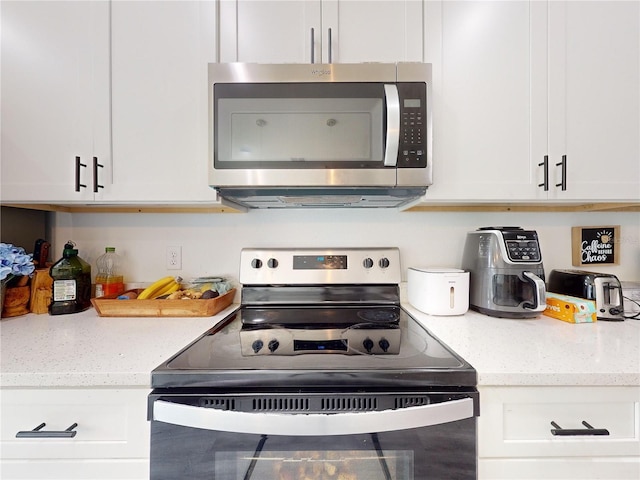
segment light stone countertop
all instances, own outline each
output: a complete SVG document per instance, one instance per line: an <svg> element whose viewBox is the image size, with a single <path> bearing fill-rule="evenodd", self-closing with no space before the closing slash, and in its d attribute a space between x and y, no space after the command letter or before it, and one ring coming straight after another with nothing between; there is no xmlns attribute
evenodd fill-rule
<svg viewBox="0 0 640 480"><path fill-rule="evenodd" d="M150 386L150 374L152 370L198 337L240 306L233 304L213 317L190 317L180 318L160 317L146 318L100 317L93 308L80 313L65 315L32 314L0 320L0 387L59 387Z"/></svg>
<svg viewBox="0 0 640 480"><path fill-rule="evenodd" d="M478 373L478 386L570 386L575 385L602 386L640 386L640 320L630 320L615 322L600 321L595 323L571 324L542 315L531 319L508 319L491 317L470 311L461 316L440 317L423 314L408 304L403 304L404 308L424 325L427 329L475 367Z"/></svg>
<svg viewBox="0 0 640 480"><path fill-rule="evenodd" d="M99 317L93 308L78 314L54 316L33 314L0 320L0 387L150 387L150 371L194 340L240 306L236 303L212 317L184 318L115 318ZM497 385L599 385L640 386L640 321L600 322L593 324L570 324L544 316L523 320L493 318L473 312L453 317L436 317L423 314L404 301L403 306L433 333L476 368L480 386Z"/></svg>

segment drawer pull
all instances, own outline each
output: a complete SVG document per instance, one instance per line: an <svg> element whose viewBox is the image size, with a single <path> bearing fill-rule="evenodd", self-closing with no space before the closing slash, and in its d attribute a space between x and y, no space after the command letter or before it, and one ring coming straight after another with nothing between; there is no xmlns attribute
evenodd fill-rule
<svg viewBox="0 0 640 480"><path fill-rule="evenodd" d="M551 431L552 435L559 436L593 436L595 435L602 436L611 435L607 429L597 429L595 428L585 421L580 422L587 428L585 429L563 429L555 422L551 420L550 424L554 427Z"/></svg>
<svg viewBox="0 0 640 480"><path fill-rule="evenodd" d="M74 438L77 432L74 429L79 425L76 423L74 423L64 431L42 431L42 429L46 424L42 423L36 427L32 430L28 431L20 431L16 434L16 438Z"/></svg>

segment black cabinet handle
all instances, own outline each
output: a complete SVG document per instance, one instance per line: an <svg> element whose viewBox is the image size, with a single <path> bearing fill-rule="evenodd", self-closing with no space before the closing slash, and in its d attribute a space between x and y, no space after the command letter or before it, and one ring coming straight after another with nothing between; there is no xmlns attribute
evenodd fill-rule
<svg viewBox="0 0 640 480"><path fill-rule="evenodd" d="M328 63L331 64L332 62L332 29L330 28L328 28Z"/></svg>
<svg viewBox="0 0 640 480"><path fill-rule="evenodd" d="M538 166L543 166L544 174L544 176L543 183L539 184L538 187L543 187L544 192L549 190L549 182L548 184L549 174L548 155L545 155L544 158L543 162L538 164Z"/></svg>
<svg viewBox="0 0 640 480"><path fill-rule="evenodd" d="M585 429L564 429L559 426L556 422L552 421L550 423L554 428L550 430L553 436L604 436L611 435L607 429L597 429L592 426L585 421L580 422L587 428Z"/></svg>
<svg viewBox="0 0 640 480"><path fill-rule="evenodd" d="M18 431L15 438L74 438L77 432L74 429L79 425L75 422L64 431L43 431L42 429L46 424L42 423L36 427L32 430L26 431Z"/></svg>
<svg viewBox="0 0 640 480"><path fill-rule="evenodd" d="M311 39L310 45L311 43L311 62L312 64L315 63L315 47L314 32L314 28L311 28L310 31L311 37L310 41Z"/></svg>
<svg viewBox="0 0 640 480"><path fill-rule="evenodd" d="M98 181L98 169L100 168L104 168L104 165L98 163L98 159L97 157L93 157L93 173L94 185L93 189L94 193L98 193L98 192L100 188L104 188L104 186L99 184Z"/></svg>
<svg viewBox="0 0 640 480"><path fill-rule="evenodd" d="M567 157L568 156L564 155L562 157L562 161L556 164L556 166L561 166L561 183L557 184L556 183L556 187L561 187L561 191L566 191L566 184L567 172L566 168L567 164Z"/></svg>
<svg viewBox="0 0 640 480"><path fill-rule="evenodd" d="M81 159L78 155L75 158L75 191L78 192L80 191L80 188L86 188L86 185L80 183L80 169L81 167L85 167L88 165L81 163Z"/></svg>

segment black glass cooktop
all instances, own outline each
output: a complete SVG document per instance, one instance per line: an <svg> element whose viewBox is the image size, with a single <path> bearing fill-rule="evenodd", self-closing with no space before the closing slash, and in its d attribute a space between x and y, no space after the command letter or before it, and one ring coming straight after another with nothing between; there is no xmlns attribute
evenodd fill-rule
<svg viewBox="0 0 640 480"><path fill-rule="evenodd" d="M243 307L218 324L152 372L152 388L200 387L230 389L280 388L289 389L350 387L355 388L423 388L429 386L467 387L476 385L477 381L475 369L430 333L412 317L399 307L386 307L382 309L354 308L344 307L320 309L289 308L283 317L279 308L255 308Z"/></svg>

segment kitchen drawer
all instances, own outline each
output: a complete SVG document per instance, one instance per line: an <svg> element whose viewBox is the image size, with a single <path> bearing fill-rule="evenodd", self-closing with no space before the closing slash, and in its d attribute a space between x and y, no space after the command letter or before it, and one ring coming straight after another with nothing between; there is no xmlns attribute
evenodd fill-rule
<svg viewBox="0 0 640 480"><path fill-rule="evenodd" d="M566 457L542 458L530 457L528 458L517 458L502 459L498 458L484 459L479 459L478 470L478 480L570 480L585 480L589 479L608 480L638 480L640 476L640 457Z"/></svg>
<svg viewBox="0 0 640 480"><path fill-rule="evenodd" d="M72 460L68 459L60 460L3 460L0 464L0 477L4 480L135 480L149 480L149 458L144 459L119 459L87 460Z"/></svg>
<svg viewBox="0 0 640 480"><path fill-rule="evenodd" d="M2 408L0 415L0 444L3 460L68 459L123 459L148 458L150 428L146 418L146 403L149 390L144 388L119 389L103 388L84 389L0 389ZM72 438L16 438L17 432L31 430L42 423L47 423L42 431L62 431L77 422L76 435Z"/></svg>
<svg viewBox="0 0 640 480"><path fill-rule="evenodd" d="M479 454L480 458L503 457L577 457L640 456L640 390L636 387L487 387L480 390L481 414L479 421ZM555 436L551 434L551 420L564 429L587 429L581 422L585 421L597 429L606 428L610 434L606 436Z"/></svg>

